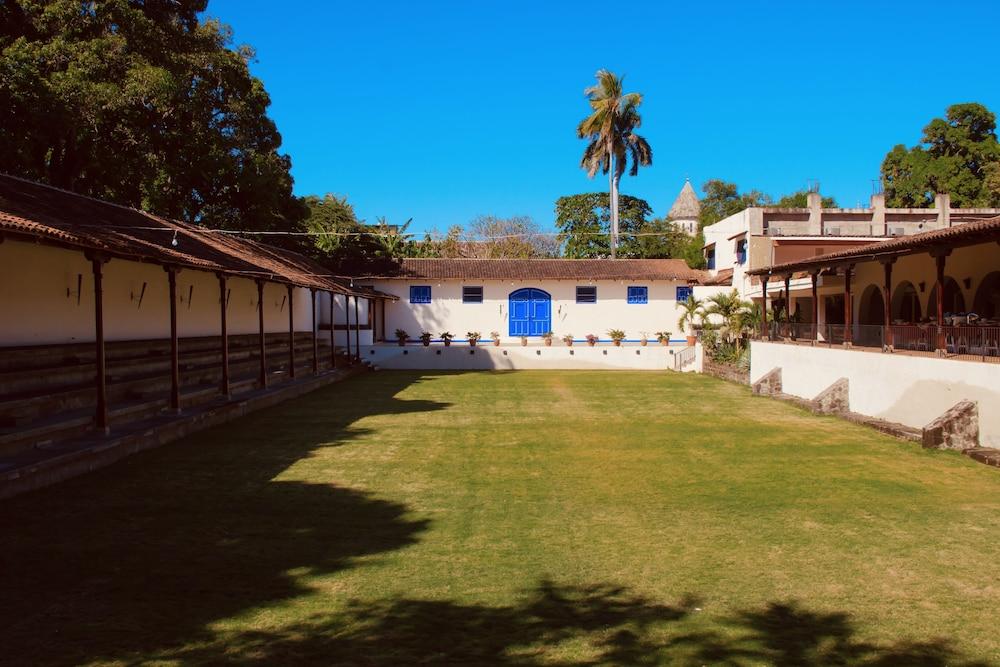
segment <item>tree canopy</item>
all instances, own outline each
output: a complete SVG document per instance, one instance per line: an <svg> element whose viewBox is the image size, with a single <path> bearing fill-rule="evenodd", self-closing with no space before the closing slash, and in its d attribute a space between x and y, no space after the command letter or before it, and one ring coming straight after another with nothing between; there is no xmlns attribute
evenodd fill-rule
<svg viewBox="0 0 1000 667"><path fill-rule="evenodd" d="M699 217L699 225L703 228L750 207L770 205L772 200L769 196L757 190L740 193L737 184L717 179L710 179L703 184L702 189L705 195L700 201L701 207Z"/></svg>
<svg viewBox="0 0 1000 667"><path fill-rule="evenodd" d="M564 256L568 258L594 258L611 256L610 228L611 214L609 193L587 193L561 197L556 202L556 223ZM618 255L622 257L637 257L639 252L635 233L645 227L652 209L645 200L626 195L619 195L620 231L621 235Z"/></svg>
<svg viewBox="0 0 1000 667"><path fill-rule="evenodd" d="M109 0L95 3L75 0L7 0L0 4L0 163L7 172L99 198L214 227L265 230L299 229L307 209L292 194L289 157L279 152L281 138L267 111L270 101L261 81L248 72L254 51L244 46L232 48L231 29L216 21L199 19L207 0Z"/></svg>
<svg viewBox="0 0 1000 667"><path fill-rule="evenodd" d="M901 144L894 147L886 156L882 164L881 174L887 205L891 207L925 207L933 205L936 192L949 193L953 205L961 207L977 207L1000 206L1000 149L996 134L996 117L989 109L978 103L953 104L947 108L945 118L935 118L924 128L920 143L909 150Z"/></svg>

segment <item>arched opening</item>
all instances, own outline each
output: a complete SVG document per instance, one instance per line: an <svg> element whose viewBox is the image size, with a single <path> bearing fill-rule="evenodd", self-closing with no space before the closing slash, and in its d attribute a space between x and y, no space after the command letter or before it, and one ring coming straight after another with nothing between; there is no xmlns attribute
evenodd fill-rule
<svg viewBox="0 0 1000 667"><path fill-rule="evenodd" d="M882 338L882 331L878 327L884 326L884 301L881 289L875 285L869 285L863 292L861 297L857 323L860 325L853 336L855 344L867 346L872 345L876 346L881 344Z"/></svg>
<svg viewBox="0 0 1000 667"><path fill-rule="evenodd" d="M973 305L973 311L981 317L992 319L1000 319L1000 272L991 272L982 280L975 294Z"/></svg>
<svg viewBox="0 0 1000 667"><path fill-rule="evenodd" d="M523 288L509 294L509 336L541 336L551 331L551 297L549 293L543 290L535 288Z"/></svg>
<svg viewBox="0 0 1000 667"><path fill-rule="evenodd" d="M913 284L908 281L904 281L898 285L893 289L891 308L892 319L894 323L915 323L920 321L922 317L922 312L919 297L916 289Z"/></svg>
<svg viewBox="0 0 1000 667"><path fill-rule="evenodd" d="M965 312L965 302L964 297L958 284L954 278L946 277L944 283L943 298L943 309L944 313L956 314ZM936 318L937 304L937 284L931 291L929 303L928 304L928 313L932 319Z"/></svg>

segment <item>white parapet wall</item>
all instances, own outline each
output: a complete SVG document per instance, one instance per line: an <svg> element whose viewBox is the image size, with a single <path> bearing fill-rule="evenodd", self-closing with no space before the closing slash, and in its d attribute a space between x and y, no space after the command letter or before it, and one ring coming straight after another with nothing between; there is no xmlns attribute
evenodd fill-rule
<svg viewBox="0 0 1000 667"><path fill-rule="evenodd" d="M1000 447L1000 382L1000 365L940 358L788 344L755 341L751 347L751 383L755 382L776 367L782 368L782 392L810 400L840 378L848 378L850 411L920 429L960 401L971 400L979 404L981 446Z"/></svg>
<svg viewBox="0 0 1000 667"><path fill-rule="evenodd" d="M548 347L541 345L495 347L488 342L482 345L454 344L448 347L438 344L425 347L420 344L361 346L362 358L383 369L446 370L513 370L536 369L589 369L662 371L675 369L675 357L686 347L682 345L661 346L652 344L648 346L629 345L621 347L576 345L569 347L559 344ZM692 363L683 371L694 371L697 365Z"/></svg>

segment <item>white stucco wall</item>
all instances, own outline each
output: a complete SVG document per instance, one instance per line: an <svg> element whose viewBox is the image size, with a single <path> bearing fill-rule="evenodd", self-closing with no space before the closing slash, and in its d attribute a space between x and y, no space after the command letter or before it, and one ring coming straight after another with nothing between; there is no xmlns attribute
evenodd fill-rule
<svg viewBox="0 0 1000 667"><path fill-rule="evenodd" d="M929 357L783 344L754 341L751 347L751 382L755 382L775 367L781 367L783 392L810 400L840 378L847 378L850 386L850 409L855 412L921 429L961 400L978 401L982 446L1000 447L1000 375L1000 365Z"/></svg>
<svg viewBox="0 0 1000 667"><path fill-rule="evenodd" d="M676 324L681 313L676 304L676 287L687 285L679 281L539 281L379 280L374 283L376 289L400 296L400 301L386 303L386 338L393 341L397 327L403 329L414 339L424 330L437 336L446 330L463 340L469 331L479 331L486 340L495 329L508 344L515 340L508 335L509 294L522 288L536 288L548 292L552 299L552 329L557 338L571 333L578 341L593 333L606 341L608 329L622 329L629 340L636 340L646 331L652 339L657 331L670 331L673 340L680 341L683 337ZM433 301L429 304L409 304L409 289L410 285L431 285ZM576 285L593 285L597 287L597 304L576 304ZM631 284L648 286L648 304L627 304L627 289ZM484 286L484 302L475 304L462 302L462 285Z"/></svg>
<svg viewBox="0 0 1000 667"><path fill-rule="evenodd" d="M601 345L594 347L578 344L568 347L559 342L554 342L551 348L536 343L523 347L518 344L495 347L489 344L471 347L467 344L454 344L448 348L437 343L426 348L419 344L402 347L387 345L361 347L362 358L383 369L456 370L491 370L588 369L665 371L675 369L674 355L680 352L685 346L675 345L667 347L653 344L643 347L634 344L620 347ZM686 371L696 370L693 363Z"/></svg>
<svg viewBox="0 0 1000 667"><path fill-rule="evenodd" d="M0 345L54 344L94 341L94 284L91 265L81 252L9 240L0 244L0 312L3 318L0 330ZM105 337L109 341L167 338L169 332L168 276L159 265L113 259L104 265L104 309ZM184 269L177 274L178 330L181 337L218 335L220 324L218 281L214 273ZM230 335L258 333L257 289L253 279L229 278L228 326ZM265 329L269 332L286 332L288 328L287 288L283 285L267 283L264 296ZM293 300L296 331L311 331L310 290L295 287ZM79 291L78 276L82 276Z"/></svg>

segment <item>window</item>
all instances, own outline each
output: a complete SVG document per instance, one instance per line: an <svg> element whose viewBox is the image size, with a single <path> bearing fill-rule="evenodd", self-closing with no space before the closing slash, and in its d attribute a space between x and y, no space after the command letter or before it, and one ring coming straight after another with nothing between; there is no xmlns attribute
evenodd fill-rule
<svg viewBox="0 0 1000 667"><path fill-rule="evenodd" d="M596 286L576 286L576 302L582 304L597 303L597 290Z"/></svg>
<svg viewBox="0 0 1000 667"><path fill-rule="evenodd" d="M427 304L431 303L431 286L410 286L410 304Z"/></svg>
<svg viewBox="0 0 1000 667"><path fill-rule="evenodd" d="M627 304L648 304L648 287L644 286L629 286L627 289Z"/></svg>
<svg viewBox="0 0 1000 667"><path fill-rule="evenodd" d="M689 297L693 295L693 288L689 286L677 286L676 289L676 300L678 303L682 302L686 302Z"/></svg>
<svg viewBox="0 0 1000 667"><path fill-rule="evenodd" d="M706 259L707 263L707 268L710 270L714 270L716 266L715 255L715 246L713 245L706 249L705 254Z"/></svg>
<svg viewBox="0 0 1000 667"><path fill-rule="evenodd" d="M483 303L483 286L463 286L462 293L462 299L463 303Z"/></svg>
<svg viewBox="0 0 1000 667"><path fill-rule="evenodd" d="M747 239L739 239L736 244L736 250L737 262L740 266L746 262L747 254Z"/></svg>

